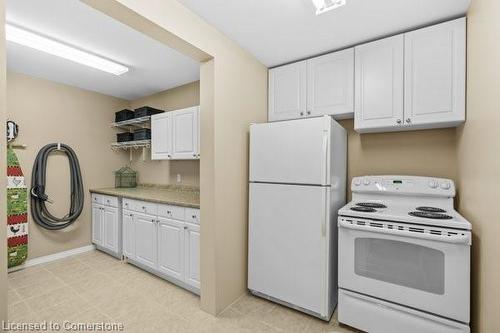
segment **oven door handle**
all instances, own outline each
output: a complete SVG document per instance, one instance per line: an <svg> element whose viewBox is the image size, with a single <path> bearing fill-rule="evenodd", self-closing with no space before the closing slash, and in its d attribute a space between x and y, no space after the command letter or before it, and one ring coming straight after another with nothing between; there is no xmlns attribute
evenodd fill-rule
<svg viewBox="0 0 500 333"><path fill-rule="evenodd" d="M467 234L463 235L451 235L447 236L441 235L435 235L427 233L412 232L408 231L375 227L358 225L352 224L341 219L338 223L339 227L355 230L388 234L397 236L406 237L429 240L433 241L450 243L457 244L471 245L470 239L470 235Z"/></svg>

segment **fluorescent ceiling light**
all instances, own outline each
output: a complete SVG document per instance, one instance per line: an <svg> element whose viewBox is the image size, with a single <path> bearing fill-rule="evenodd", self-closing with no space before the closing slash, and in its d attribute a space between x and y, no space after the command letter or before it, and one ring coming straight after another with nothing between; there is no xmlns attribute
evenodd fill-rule
<svg viewBox="0 0 500 333"><path fill-rule="evenodd" d="M312 0L312 1L316 8L316 15L319 15L326 12L337 8L345 5L346 4L346 0Z"/></svg>
<svg viewBox="0 0 500 333"><path fill-rule="evenodd" d="M56 41L36 34L9 24L5 25L6 40L18 44L28 47L53 55L81 64L109 73L116 75L120 75L129 71L129 68L122 65L103 58L92 54L61 43Z"/></svg>

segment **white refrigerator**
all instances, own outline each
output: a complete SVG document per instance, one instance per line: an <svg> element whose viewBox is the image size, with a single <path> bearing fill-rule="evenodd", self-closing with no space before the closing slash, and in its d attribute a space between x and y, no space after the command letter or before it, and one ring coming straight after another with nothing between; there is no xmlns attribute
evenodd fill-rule
<svg viewBox="0 0 500 333"><path fill-rule="evenodd" d="M249 207L249 233L248 288L253 294L296 309L328 321L337 305L337 212L346 202L346 173L347 137L345 129L329 116L250 125Z"/></svg>

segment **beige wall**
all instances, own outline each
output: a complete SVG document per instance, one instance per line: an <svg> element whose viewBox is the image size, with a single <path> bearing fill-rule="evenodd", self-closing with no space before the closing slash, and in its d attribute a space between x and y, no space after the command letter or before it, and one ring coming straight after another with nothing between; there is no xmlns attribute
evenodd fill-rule
<svg viewBox="0 0 500 333"><path fill-rule="evenodd" d="M253 57L210 25L175 0L116 0L112 1L82 0L97 9L202 62L201 66L200 95L202 113L201 132L201 159L200 163L201 217L203 221L201 235L201 307L212 314L219 313L236 299L246 292L247 224L248 124L253 121L265 121L267 112L267 69Z"/></svg>
<svg viewBox="0 0 500 333"><path fill-rule="evenodd" d="M7 318L7 251L6 232L5 224L0 229L0 240L3 240L0 244L0 322L8 319ZM5 119L6 106L5 97L6 91L5 87L6 85L5 40L4 36L5 6L4 0L0 0L0 119ZM0 216L3 216L2 221L5 221L6 211L6 177L0 177ZM0 170L6 170L6 148L5 135L0 135L0 156L5 157L0 159Z"/></svg>
<svg viewBox="0 0 500 333"><path fill-rule="evenodd" d="M348 187L350 186L350 181L354 176L358 176L374 174L431 176L449 178L457 181L456 146L456 128L447 129L371 134L360 135L353 130L353 120L343 120L339 122L348 132ZM348 188L348 199L350 199L350 189Z"/></svg>
<svg viewBox="0 0 500 333"><path fill-rule="evenodd" d="M31 171L36 154L43 145L59 141L70 145L77 153L81 167L85 190L85 204L83 212L75 224L61 231L48 231L40 227L29 216L29 259L75 248L90 244L91 224L90 211L89 188L96 187L114 186L113 171L127 163L128 155L122 152L112 152L108 144L114 140L114 133L108 125L113 121L114 112L128 106L127 101L68 86L9 72L7 79L7 118L18 123L20 129L16 143L28 145L27 149L16 151L25 175L27 185L31 184ZM47 194L56 202L52 205L48 204L49 209L60 217L67 213L69 193L69 173L66 155L54 153L50 156L48 164Z"/></svg>
<svg viewBox="0 0 500 333"><path fill-rule="evenodd" d="M142 153L139 151L134 154L132 166L138 173L139 181L143 183L168 184L177 184L195 186L199 186L199 161L151 161L149 154L144 162L142 159ZM200 101L199 81L197 81L150 96L133 101L129 105L130 109L134 109L145 105L168 111L199 105ZM181 182L177 183L177 174L181 174Z"/></svg>
<svg viewBox="0 0 500 333"><path fill-rule="evenodd" d="M473 224L472 269L473 288L472 293L472 321L474 332L500 332L500 317L498 313L500 309L500 243L498 239L500 232L499 214L495 211L498 206L500 175L500 101L499 97L500 77L500 42L498 37L500 33L500 0L473 0L468 16L468 89L467 122L458 133L458 169L460 200L459 210Z"/></svg>

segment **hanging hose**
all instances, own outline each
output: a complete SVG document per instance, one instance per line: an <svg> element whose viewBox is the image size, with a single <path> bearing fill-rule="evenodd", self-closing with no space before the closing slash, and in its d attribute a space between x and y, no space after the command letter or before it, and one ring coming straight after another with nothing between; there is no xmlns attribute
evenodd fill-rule
<svg viewBox="0 0 500 333"><path fill-rule="evenodd" d="M34 164L32 172L31 205L31 210L32 216L36 223L46 229L53 230L59 230L65 228L73 223L79 216L83 210L84 200L84 191L82 177L78 159L72 148L67 145L59 143L60 144L53 143L45 146L39 151ZM45 192L47 161L49 154L54 151L62 151L68 156L70 171L70 184L71 196L69 213L65 216L61 218L55 217L47 210L45 202L51 202Z"/></svg>

